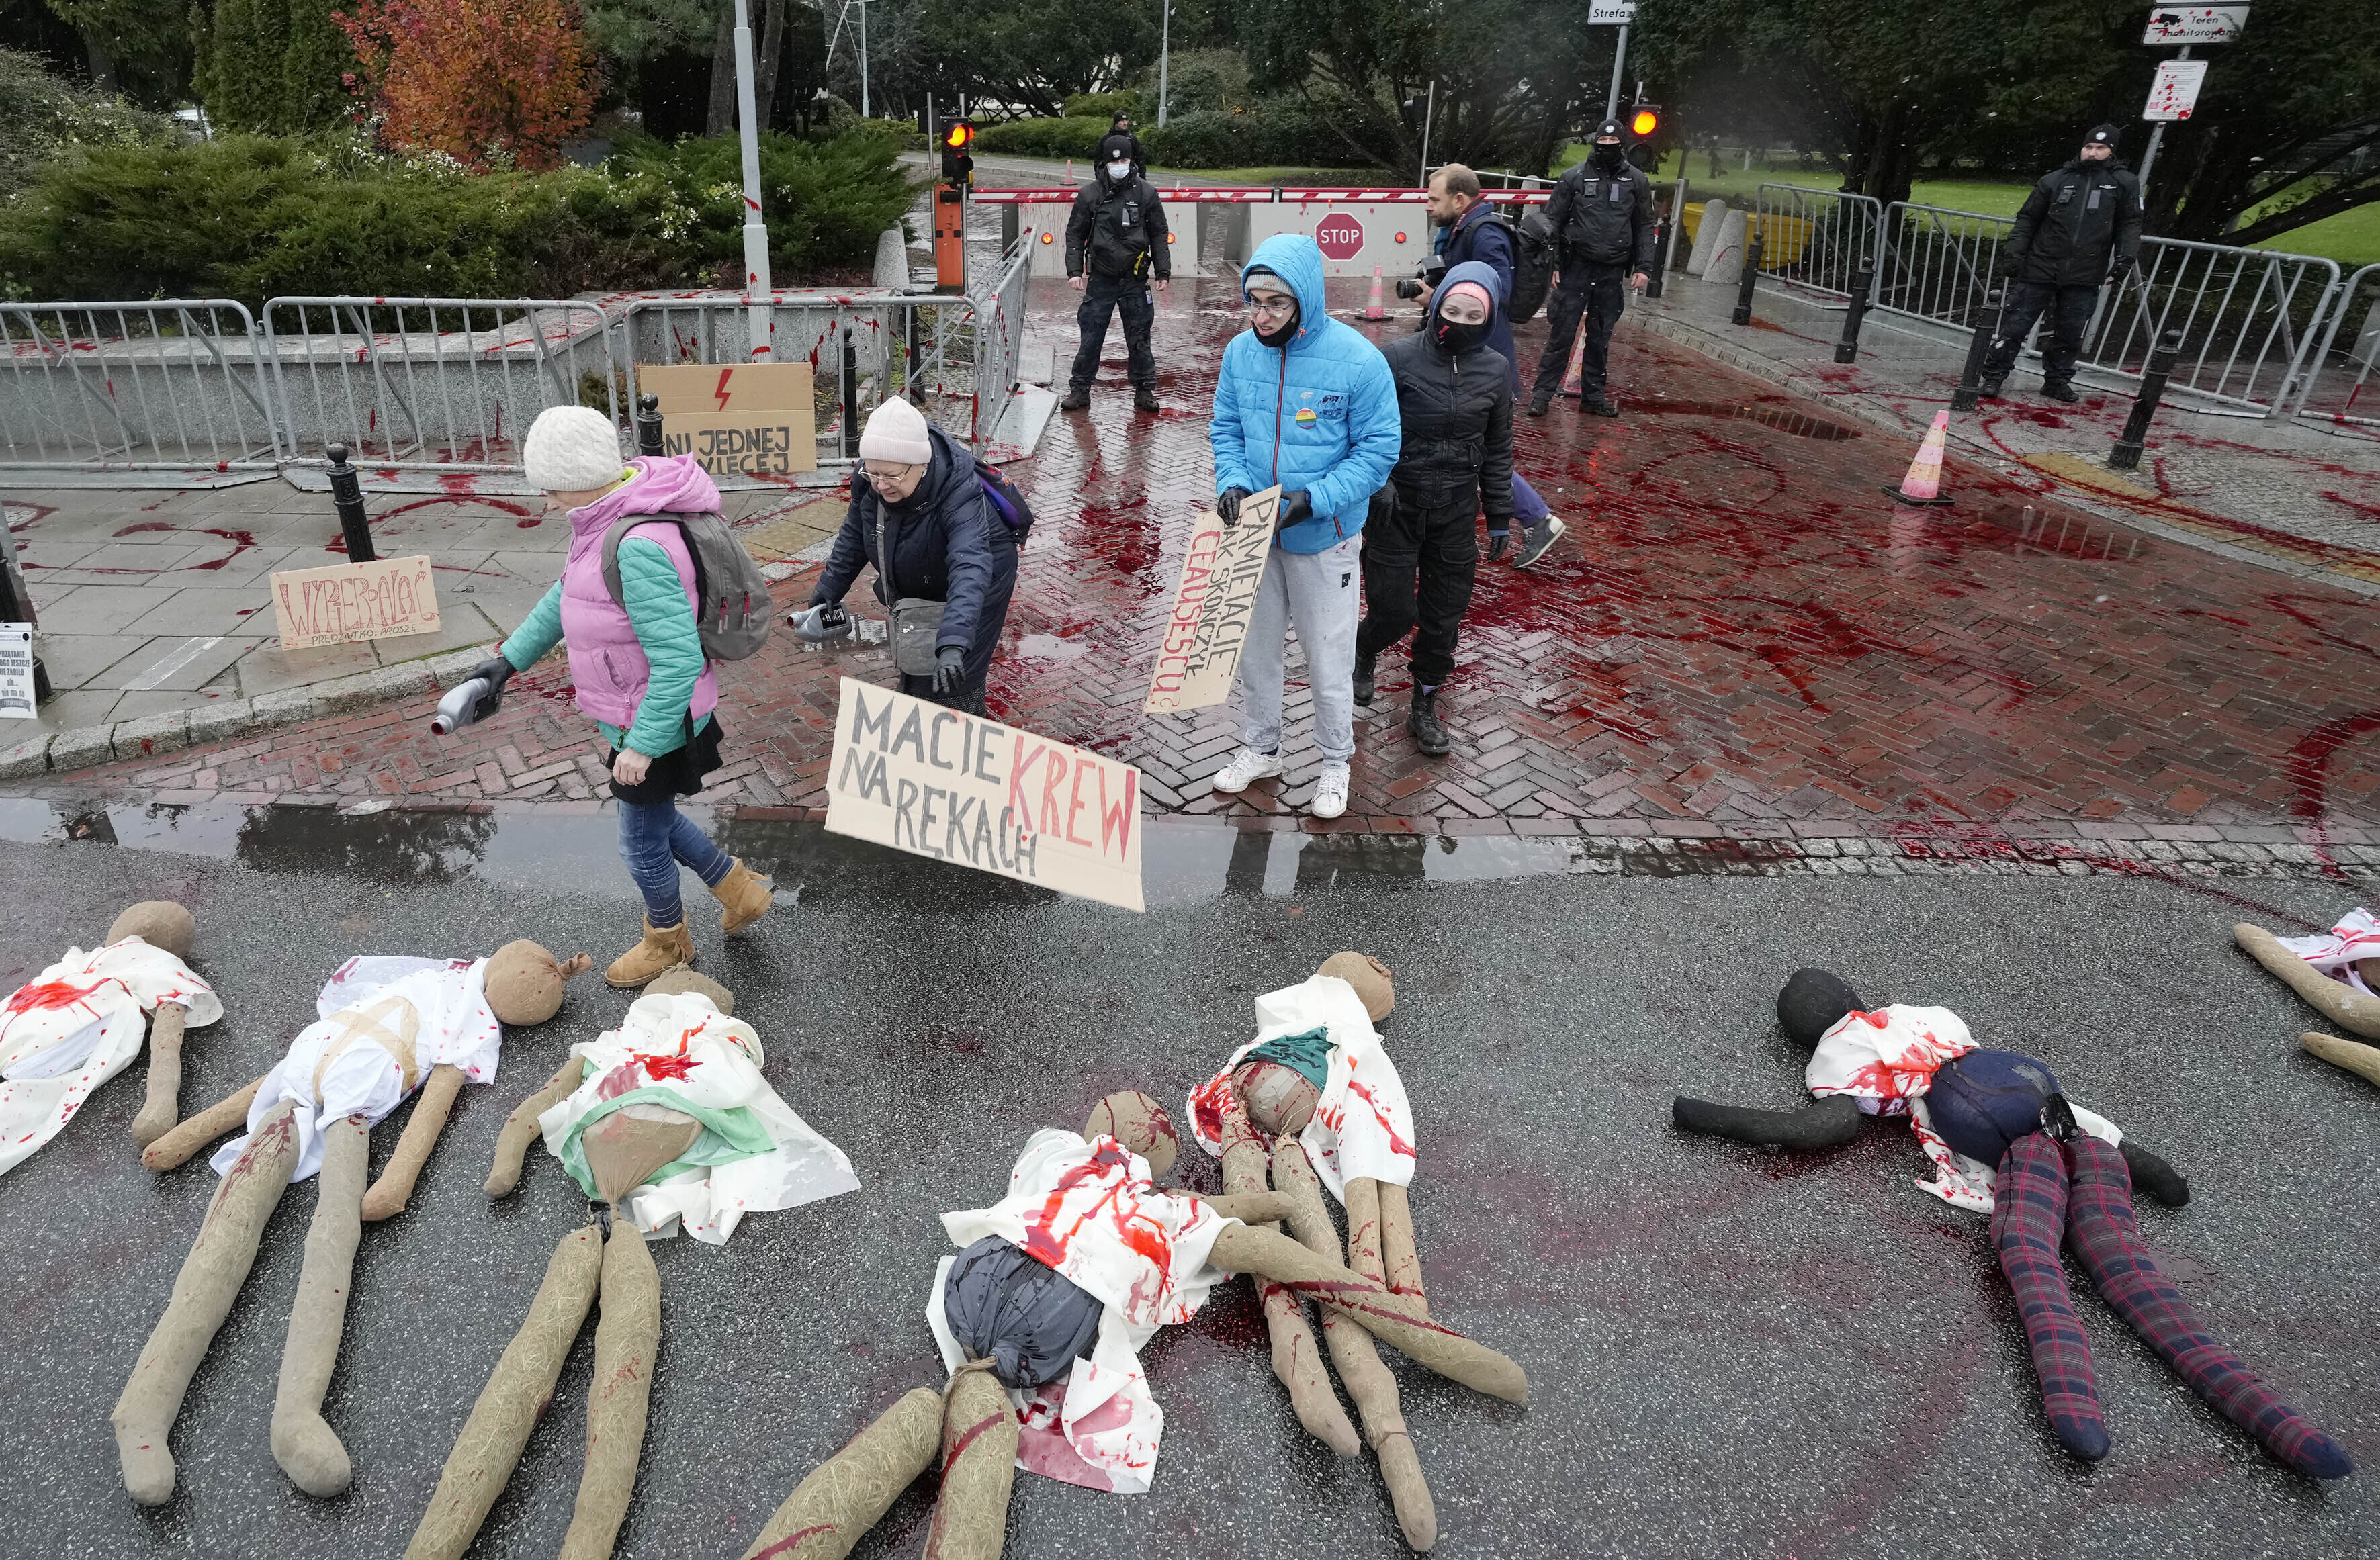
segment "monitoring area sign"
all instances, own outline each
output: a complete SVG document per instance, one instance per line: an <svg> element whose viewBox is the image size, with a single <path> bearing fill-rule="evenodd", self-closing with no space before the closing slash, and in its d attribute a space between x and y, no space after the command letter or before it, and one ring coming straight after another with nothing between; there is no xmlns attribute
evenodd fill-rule
<svg viewBox="0 0 2380 1560"><path fill-rule="evenodd" d="M2167 61L2160 65L2141 117L2145 121L2184 121L2192 116L2209 63L2200 59Z"/></svg>
<svg viewBox="0 0 2380 1560"><path fill-rule="evenodd" d="M1590 0L1589 26L1625 26L1633 23L1637 8L1637 0Z"/></svg>
<svg viewBox="0 0 2380 1560"><path fill-rule="evenodd" d="M2250 6L2243 3L2205 6L2159 6L2152 8L2142 41L2144 45L2199 46L2234 42L2246 25Z"/></svg>

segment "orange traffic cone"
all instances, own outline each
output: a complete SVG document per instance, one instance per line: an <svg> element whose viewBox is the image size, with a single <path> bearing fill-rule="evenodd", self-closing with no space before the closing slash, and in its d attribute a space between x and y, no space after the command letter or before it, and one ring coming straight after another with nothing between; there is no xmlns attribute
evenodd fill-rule
<svg viewBox="0 0 2380 1560"><path fill-rule="evenodd" d="M1388 318L1384 304L1381 267L1376 265L1370 287L1368 299L1361 317L1367 320L1379 320Z"/></svg>
<svg viewBox="0 0 2380 1560"><path fill-rule="evenodd" d="M1953 499L1940 493L1941 475L1949 415L1947 410L1937 413L1900 487L1882 489L1900 503L1912 506L1939 506L1952 504Z"/></svg>
<svg viewBox="0 0 2380 1560"><path fill-rule="evenodd" d="M1069 185L1073 183L1075 178L1071 155L1066 159L1066 180Z"/></svg>
<svg viewBox="0 0 2380 1560"><path fill-rule="evenodd" d="M1560 393L1569 396L1583 396L1583 360L1585 332L1584 326L1575 338L1563 381L1560 388Z"/></svg>

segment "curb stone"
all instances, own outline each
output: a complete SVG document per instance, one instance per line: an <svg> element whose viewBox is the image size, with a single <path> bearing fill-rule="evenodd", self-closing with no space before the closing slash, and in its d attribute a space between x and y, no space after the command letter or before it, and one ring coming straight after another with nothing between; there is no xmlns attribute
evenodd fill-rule
<svg viewBox="0 0 2380 1560"><path fill-rule="evenodd" d="M91 768L119 759L130 759L231 740L255 731L296 723L422 695L496 653L493 642L319 683L277 691L249 700L227 701L111 723L45 733L0 751L0 780Z"/></svg>

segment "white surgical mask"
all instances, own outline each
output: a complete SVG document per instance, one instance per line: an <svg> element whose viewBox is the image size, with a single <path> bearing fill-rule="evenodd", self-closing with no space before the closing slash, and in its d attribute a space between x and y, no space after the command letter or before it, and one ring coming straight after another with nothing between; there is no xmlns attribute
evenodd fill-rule
<svg viewBox="0 0 2380 1560"><path fill-rule="evenodd" d="M1111 177L1122 178L1129 174L1132 165L1127 160L1108 163L1107 169Z"/></svg>

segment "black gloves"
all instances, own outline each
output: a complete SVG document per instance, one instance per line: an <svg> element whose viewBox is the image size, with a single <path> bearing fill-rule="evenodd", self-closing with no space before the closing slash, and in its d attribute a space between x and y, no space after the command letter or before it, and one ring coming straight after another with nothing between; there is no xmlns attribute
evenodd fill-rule
<svg viewBox="0 0 2380 1560"><path fill-rule="evenodd" d="M964 669L966 657L965 649L957 646L943 646L937 650L937 663L933 677L933 689L938 694L948 694L957 690L964 679Z"/></svg>
<svg viewBox="0 0 2380 1560"><path fill-rule="evenodd" d="M2120 283L2135 263L2134 257L2119 255L2113 259L2107 278L2110 283Z"/></svg>
<svg viewBox="0 0 2380 1560"><path fill-rule="evenodd" d="M505 686L515 669L507 658L499 656L475 665L464 680L485 679L489 683L489 691L478 702L473 714L473 720L483 720L493 714L501 704Z"/></svg>
<svg viewBox="0 0 2380 1560"><path fill-rule="evenodd" d="M1225 489L1216 499L1216 510L1225 528L1234 528L1239 522L1241 502L1251 495L1250 490L1239 486Z"/></svg>
<svg viewBox="0 0 2380 1560"><path fill-rule="evenodd" d="M1500 559L1509 545L1511 532L1507 530L1492 530L1488 531L1489 544L1487 557L1488 562L1493 562Z"/></svg>
<svg viewBox="0 0 2380 1560"><path fill-rule="evenodd" d="M1283 492L1278 507L1275 527L1277 532L1312 517L1312 513L1309 495L1306 490L1295 490Z"/></svg>
<svg viewBox="0 0 2380 1560"><path fill-rule="evenodd" d="M790 614L789 621L806 642L819 643L842 637L850 632L849 611L841 603L814 599L807 610Z"/></svg>

